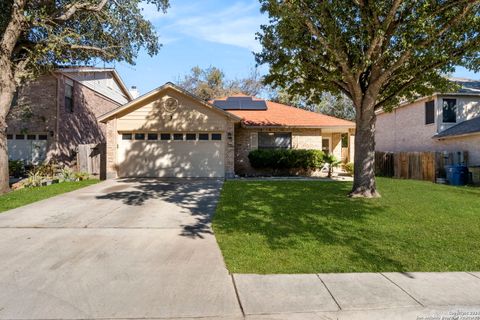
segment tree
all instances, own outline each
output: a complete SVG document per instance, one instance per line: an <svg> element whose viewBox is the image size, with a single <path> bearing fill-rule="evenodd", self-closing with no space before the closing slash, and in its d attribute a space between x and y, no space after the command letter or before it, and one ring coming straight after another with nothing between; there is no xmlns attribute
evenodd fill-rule
<svg viewBox="0 0 480 320"><path fill-rule="evenodd" d="M217 98L229 96L235 94L245 94L251 96L255 96L261 93L265 88L262 82L262 80L257 70L255 69L251 71L248 77L240 79L227 80L224 73L221 69L212 66L205 69L196 66L191 69L190 73L177 80L177 84L181 87L202 99L207 101Z"/></svg>
<svg viewBox="0 0 480 320"><path fill-rule="evenodd" d="M114 61L125 61L132 64L140 48L144 47L150 55L156 54L160 47L157 36L151 23L143 18L139 0L58 0L54 1L38 0L2 0L0 7L0 167L0 193L8 192L8 158L6 144L6 119L17 87L26 81L59 66L84 64L100 59L107 62ZM165 11L168 6L168 0L147 0L147 2L156 5L157 9Z"/></svg>
<svg viewBox="0 0 480 320"><path fill-rule="evenodd" d="M341 92L352 100L356 113L355 158L354 183L350 196L374 197L379 195L376 189L374 169L375 133L375 111L382 109L389 111L402 100L409 100L419 95L428 95L436 91L451 90L451 84L441 75L454 71L455 66L463 66L472 70L478 70L480 62L480 0L379 0L375 1L357 0L331 0L327 1L309 0L261 0L262 11L269 13L269 24L263 25L258 37L264 49L255 55L259 64L270 64L270 73L264 81L274 86L286 88L289 93L309 96L327 91L337 94Z"/></svg>
<svg viewBox="0 0 480 320"><path fill-rule="evenodd" d="M289 94L285 89L281 88L274 91L270 99L276 102L324 114L348 120L355 120L355 109L350 99L344 94L333 94L329 92L324 92L314 96L304 97L298 94Z"/></svg>

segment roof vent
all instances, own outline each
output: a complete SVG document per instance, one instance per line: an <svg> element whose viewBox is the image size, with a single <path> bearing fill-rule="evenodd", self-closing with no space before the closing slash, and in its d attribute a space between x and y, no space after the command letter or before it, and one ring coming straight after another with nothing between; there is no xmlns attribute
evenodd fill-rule
<svg viewBox="0 0 480 320"><path fill-rule="evenodd" d="M214 100L213 105L224 110L267 110L267 105L265 100L255 100L251 97L229 97L225 100Z"/></svg>

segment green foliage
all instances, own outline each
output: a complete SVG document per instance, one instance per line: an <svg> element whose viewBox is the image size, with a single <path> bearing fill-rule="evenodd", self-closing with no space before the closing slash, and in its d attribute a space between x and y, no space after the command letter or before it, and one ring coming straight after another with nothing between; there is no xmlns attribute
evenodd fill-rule
<svg viewBox="0 0 480 320"><path fill-rule="evenodd" d="M91 177L90 176L87 172L75 172L74 174L76 182L77 181L87 180Z"/></svg>
<svg viewBox="0 0 480 320"><path fill-rule="evenodd" d="M454 187L420 181L378 178L377 183L383 197L375 199L353 199L345 197L353 185L349 182L302 181L266 181L230 180L224 184L213 222L213 228L228 269L232 273L258 273L262 274L285 273L369 272L450 271L480 271L480 243L472 239L480 239L479 217L480 197L480 188Z"/></svg>
<svg viewBox="0 0 480 320"><path fill-rule="evenodd" d="M264 49L255 55L258 63L270 65L270 73L264 80L275 87L284 88L291 94L309 98L313 103L319 103L323 92L328 91L336 94L343 93L352 100L358 111L365 103L369 109L373 103L375 109L383 108L388 111L401 100L410 100L420 95L427 95L437 91L447 92L456 88L443 75L453 72L456 65L473 70L480 70L480 1L419 1L415 0L395 1L388 0L370 1L346 1L342 0L324 1L311 0L293 1L261 0L262 11L269 15L269 24L263 25L258 37Z"/></svg>
<svg viewBox="0 0 480 320"><path fill-rule="evenodd" d="M148 54L153 55L157 53L160 47L158 37L152 24L142 16L143 0L122 0L110 1L88 0L59 0L57 1L26 1L26 5L17 7L25 21L19 27L22 32L16 43L11 60L20 67L17 70L23 77L45 72L49 68L60 66L92 63L100 59L107 62L114 61L126 61L132 65L141 47L145 48ZM0 6L0 32L2 35L10 22L14 21L12 1L8 1ZM165 11L169 5L168 0L149 0L145 2L152 4L159 10Z"/></svg>
<svg viewBox="0 0 480 320"><path fill-rule="evenodd" d="M349 175L353 176L354 172L354 166L352 162L348 162L350 163L343 164L345 165L343 166L345 170Z"/></svg>
<svg viewBox="0 0 480 320"><path fill-rule="evenodd" d="M39 171L31 171L28 173L28 177L22 184L23 186L28 188L31 187L38 187L42 185L42 182L46 177L42 175Z"/></svg>
<svg viewBox="0 0 480 320"><path fill-rule="evenodd" d="M252 167L260 169L297 169L314 170L322 167L323 163L323 152L319 150L288 149L258 149L250 152L248 156Z"/></svg>
<svg viewBox="0 0 480 320"><path fill-rule="evenodd" d="M177 85L194 94L205 101L217 98L229 96L235 94L245 94L251 96L255 96L259 94L265 89L257 69L252 70L248 77L241 79L226 79L224 72L220 69L212 66L205 69L196 66L191 69L190 73L186 75L182 78L177 80Z"/></svg>
<svg viewBox="0 0 480 320"><path fill-rule="evenodd" d="M76 175L75 177L75 172L70 169L70 168L65 166L60 170L59 177L62 181L75 181Z"/></svg>
<svg viewBox="0 0 480 320"><path fill-rule="evenodd" d="M19 160L9 160L8 164L9 166L9 175L15 177L22 177L25 173L25 169L23 161Z"/></svg>
<svg viewBox="0 0 480 320"><path fill-rule="evenodd" d="M337 167L341 164L341 161L336 158L333 154L324 154L323 157L323 162L328 165L328 177L332 177L333 169Z"/></svg>

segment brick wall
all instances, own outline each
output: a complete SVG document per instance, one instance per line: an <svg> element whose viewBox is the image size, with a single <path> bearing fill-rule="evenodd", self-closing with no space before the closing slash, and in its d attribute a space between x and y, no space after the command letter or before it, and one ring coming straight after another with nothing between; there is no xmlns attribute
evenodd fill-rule
<svg viewBox="0 0 480 320"><path fill-rule="evenodd" d="M55 156L64 161L72 160L75 154L76 146L80 144L93 144L106 142L106 125L98 122L97 117L113 109L117 108L119 104L110 100L78 82L74 82L74 103L73 112L69 112L65 107L65 86L66 76L60 75L58 81L59 120L58 127L56 152Z"/></svg>
<svg viewBox="0 0 480 320"><path fill-rule="evenodd" d="M293 128L273 128L251 129L243 128L238 124L235 129L235 173L239 175L253 175L258 174L258 171L251 167L249 161L248 156L249 152L258 148L258 132L292 132L292 148L297 149L316 149L321 150L322 142L322 136L321 129Z"/></svg>
<svg viewBox="0 0 480 320"><path fill-rule="evenodd" d="M51 151L55 138L54 134L56 130L57 118L57 79L53 76L49 75L45 75L31 82L27 85L18 89L18 96L16 105L13 105L7 117L7 134L47 134L48 138L47 145L47 153Z"/></svg>
<svg viewBox="0 0 480 320"><path fill-rule="evenodd" d="M74 81L74 110L72 114L65 109L65 85L66 77L61 74L51 74L42 76L20 89L18 97L18 105L12 108L7 118L7 133L11 134L44 133L48 134L47 151L47 160L53 159L63 162L68 162L74 159L76 146L80 144L100 143L105 142L106 126L97 122L96 117L120 106L119 104Z"/></svg>

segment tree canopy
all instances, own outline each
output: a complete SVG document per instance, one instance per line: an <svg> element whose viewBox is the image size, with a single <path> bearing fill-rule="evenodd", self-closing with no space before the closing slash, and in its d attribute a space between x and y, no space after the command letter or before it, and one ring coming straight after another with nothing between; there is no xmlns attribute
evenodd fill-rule
<svg viewBox="0 0 480 320"><path fill-rule="evenodd" d="M217 98L229 96L235 94L244 94L252 96L256 96L266 89L258 70L253 69L247 77L240 79L227 79L223 71L218 68L213 66L203 69L198 66L194 66L190 72L177 80L177 84L181 87L204 100L209 100Z"/></svg>
<svg viewBox="0 0 480 320"><path fill-rule="evenodd" d="M455 66L463 66L472 70L480 70L480 1L476 0L331 0L327 1L307 0L261 0L262 11L269 14L269 23L263 26L258 36L264 50L256 54L258 64L270 64L270 73L265 79L266 83L283 88L291 94L298 94L302 96L320 95L324 91L344 94L351 99L356 111L355 178L351 196L377 196L374 169L374 157L375 111L382 108L388 112L402 100L449 90L453 85L442 75L454 71Z"/></svg>

